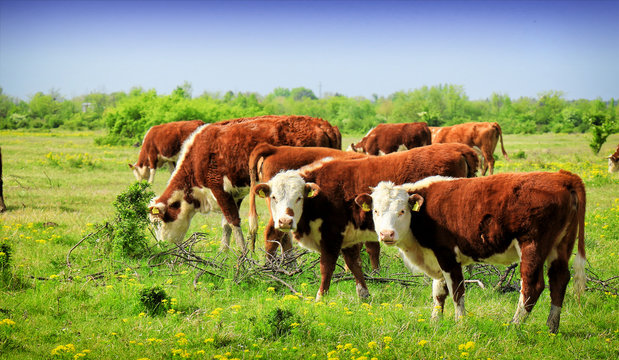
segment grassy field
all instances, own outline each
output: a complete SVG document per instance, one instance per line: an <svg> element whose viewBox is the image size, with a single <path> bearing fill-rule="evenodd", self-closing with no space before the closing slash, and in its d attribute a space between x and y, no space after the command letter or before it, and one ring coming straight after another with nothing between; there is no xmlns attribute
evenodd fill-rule
<svg viewBox="0 0 619 360"><path fill-rule="evenodd" d="M453 307L449 300L442 321L430 322L432 304L430 279L406 271L394 248L383 248L380 273L371 275L369 283L371 298L364 302L357 299L352 278L341 265L329 294L320 302L314 302L319 276L316 253L303 255L299 260L301 272L288 276L276 273L281 282L262 273L258 268L236 263L233 254L218 255L221 215L195 216L189 231L204 234L195 249L204 259L215 259L225 268L203 274L189 263L167 255L163 261L138 260L109 255L93 235L71 251L69 267L66 258L74 245L114 217L113 201L135 181L126 163L136 161L138 149L130 147L97 147L92 140L101 133L85 132L32 133L15 131L0 131L6 213L0 215L0 241L11 248L10 264L2 270L0 282L0 358L5 359L312 359L534 359L619 359L619 257L619 175L608 174L606 157L619 142L619 134L611 137L596 157L588 148L588 135L506 135L504 141L512 160L497 159L496 172L569 170L580 175L587 185L586 246L588 262L588 290L578 304L569 285L558 335L549 334L545 324L549 308L549 293L546 288L527 322L518 328L509 324L518 300L518 292L491 290L498 277L481 268L468 275L483 282L485 289L473 284L467 285L467 316L457 324L453 319ZM150 314L139 301L140 290L157 284L169 295L161 315ZM153 191L161 194L169 176L165 169L156 175ZM169 244L157 246L151 238L153 255L170 248ZM261 224L265 221L266 209L260 200ZM259 250L252 257L262 264L264 254ZM356 138L344 137L344 148ZM368 258L364 253L365 268L369 276ZM509 284L518 284L517 274ZM242 224L246 233L246 215Z"/></svg>

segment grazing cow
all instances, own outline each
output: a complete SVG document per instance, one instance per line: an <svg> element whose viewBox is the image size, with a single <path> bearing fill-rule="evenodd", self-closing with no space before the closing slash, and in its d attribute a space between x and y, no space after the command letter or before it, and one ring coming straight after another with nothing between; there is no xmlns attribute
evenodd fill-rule
<svg viewBox="0 0 619 360"><path fill-rule="evenodd" d="M264 142L297 146L336 146L342 142L338 139L339 131L324 120L305 116L263 116L212 124L206 124L196 130L183 144L178 165L163 193L152 201L150 207L151 219L158 224L157 233L159 240L169 240L177 243L182 241L195 212L207 213L218 206L222 211L224 218L222 222L223 229L222 246L228 248L231 232L234 232L235 241L244 253L246 249L240 225L239 208L242 200L248 192L249 180L248 158L250 153L258 143Z"/></svg>
<svg viewBox="0 0 619 360"><path fill-rule="evenodd" d="M364 138L356 144L351 144L349 149L354 151L371 155L382 155L398 151L408 150L417 147L431 145L431 133L429 128L425 122L418 122L416 123L380 124L368 132Z"/></svg>
<svg viewBox="0 0 619 360"><path fill-rule="evenodd" d="M619 144L614 154L610 155L608 158L608 169L609 173L618 172L619 172Z"/></svg>
<svg viewBox="0 0 619 360"><path fill-rule="evenodd" d="M257 182L266 182L283 170L291 170L300 168L315 161L328 157L342 159L354 159L363 158L368 155L322 147L307 147L275 146L265 143L256 146L249 157L250 182L252 190ZM288 234L275 229L271 217L264 232L265 240L265 250L269 260L273 258L280 244L284 253L293 247ZM250 190L249 199L249 236L251 249L254 250L256 235L258 227L254 192ZM377 242L366 243L366 248L369 254L373 269L378 269L379 263L380 248Z"/></svg>
<svg viewBox="0 0 619 360"><path fill-rule="evenodd" d="M144 137L143 143L136 164L128 164L138 181L146 180L150 183L153 183L156 170L168 163L171 173L174 169L182 144L190 135L194 131L200 126L205 124L200 120L193 120L191 121L181 121L168 123L154 126L149 129Z"/></svg>
<svg viewBox="0 0 619 360"><path fill-rule="evenodd" d="M461 144L438 144L390 154L378 157L371 156L359 159L348 160L340 159L323 159L296 170L290 170L276 175L269 182L256 185L253 191L263 198L269 198L269 209L276 229L282 231L292 231L293 238L306 248L320 253L321 273L321 283L317 295L318 300L328 291L337 259L341 251L348 267L355 277L358 297L368 297L369 293L364 278L359 259L361 243L377 240L373 231L372 218L356 207L354 202L356 194L364 193L381 181L388 180L400 183L415 181L428 176L438 174L460 177L467 177L469 166L478 166L476 162L470 165L466 161L465 153L473 153L472 158L476 160L474 151L468 146Z"/></svg>
<svg viewBox="0 0 619 360"><path fill-rule="evenodd" d="M490 169L490 174L493 174L494 164L494 160L493 154L500 139L501 148L504 158L508 160L508 156L504 148L501 128L498 123L477 122L473 122L444 127L430 127L432 135L432 143L462 143L480 149L482 155L484 160L483 163L482 175L486 175L488 168Z"/></svg>
<svg viewBox="0 0 619 360"><path fill-rule="evenodd" d="M369 194L357 196L356 203L364 209L373 208L373 218L379 241L386 245L398 247L406 264L416 266L433 278L434 318L442 312L446 296L450 294L453 298L456 320L465 315L462 265L477 263L509 264L520 261L521 293L513 323L520 323L526 319L544 288L544 264L548 265L551 308L547 323L551 332L556 333L559 326L561 308L570 275L568 264L578 233L578 253L574 263L576 292L579 296L584 291L585 281L584 266L585 262L584 227L586 196L583 181L576 175L562 170L556 173L545 172L500 174L482 178L468 179L455 179L437 176L428 178L416 183L398 186L383 181Z"/></svg>

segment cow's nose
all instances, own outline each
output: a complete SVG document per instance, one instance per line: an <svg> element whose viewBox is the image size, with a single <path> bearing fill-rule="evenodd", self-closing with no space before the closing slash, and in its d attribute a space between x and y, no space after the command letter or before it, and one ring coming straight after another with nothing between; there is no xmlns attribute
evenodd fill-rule
<svg viewBox="0 0 619 360"><path fill-rule="evenodd" d="M286 218L280 218L279 221L279 228L282 229L290 229L292 224L292 218L288 218L288 217Z"/></svg>
<svg viewBox="0 0 619 360"><path fill-rule="evenodd" d="M393 241L395 236L395 231L393 230L383 230L381 231L380 232L380 236L381 240L386 241Z"/></svg>

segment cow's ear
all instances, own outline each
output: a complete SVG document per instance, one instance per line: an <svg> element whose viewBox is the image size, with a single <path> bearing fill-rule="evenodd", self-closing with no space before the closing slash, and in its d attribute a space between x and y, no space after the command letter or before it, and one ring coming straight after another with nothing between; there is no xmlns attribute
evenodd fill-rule
<svg viewBox="0 0 619 360"><path fill-rule="evenodd" d="M134 169L135 167L135 165L130 163L128 165L130 169Z"/></svg>
<svg viewBox="0 0 619 360"><path fill-rule="evenodd" d="M424 199L421 195L417 194L413 194L409 196L409 205L411 206L411 210L414 212L418 212L423 204L424 203Z"/></svg>
<svg viewBox="0 0 619 360"><path fill-rule="evenodd" d="M306 183L305 186L305 196L308 198L312 198L316 196L320 193L320 188L317 184L313 183Z"/></svg>
<svg viewBox="0 0 619 360"><path fill-rule="evenodd" d="M254 189L254 193L258 195L258 196L262 198L266 198L270 196L271 190L270 186L266 183L263 183L255 185Z"/></svg>
<svg viewBox="0 0 619 360"><path fill-rule="evenodd" d="M355 202L364 212L368 212L371 211L372 203L372 199L370 195L366 193L364 194L359 195L355 198Z"/></svg>

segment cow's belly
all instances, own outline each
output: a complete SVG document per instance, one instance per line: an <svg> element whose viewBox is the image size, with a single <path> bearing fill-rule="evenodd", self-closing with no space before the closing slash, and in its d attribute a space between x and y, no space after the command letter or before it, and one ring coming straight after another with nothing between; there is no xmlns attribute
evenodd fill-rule
<svg viewBox="0 0 619 360"><path fill-rule="evenodd" d="M303 248L320 253L321 233L319 229L323 222L322 218L309 222L310 227L310 231L308 234L304 234L294 233L294 238Z"/></svg>
<svg viewBox="0 0 619 360"><path fill-rule="evenodd" d="M343 233L342 232L343 239L342 248L347 248L359 243L364 243L370 241L376 242L378 239L375 230L363 230L356 228L352 223L348 223Z"/></svg>
<svg viewBox="0 0 619 360"><path fill-rule="evenodd" d="M482 263L504 265L509 265L515 262L520 262L520 248L517 239L514 239L504 253L497 253L487 258L480 259L479 261L476 261L472 258L460 252L459 248L456 246L454 250L456 256L456 260L462 265L467 265L478 262Z"/></svg>

